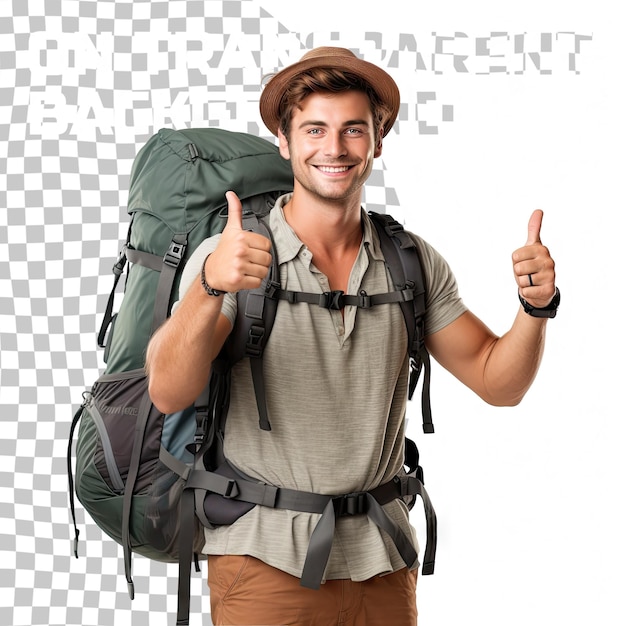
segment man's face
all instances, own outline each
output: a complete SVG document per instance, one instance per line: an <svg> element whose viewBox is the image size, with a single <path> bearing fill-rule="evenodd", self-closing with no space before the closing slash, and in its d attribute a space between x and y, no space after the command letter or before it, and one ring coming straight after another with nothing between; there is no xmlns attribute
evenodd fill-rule
<svg viewBox="0 0 626 626"><path fill-rule="evenodd" d="M375 136L369 100L365 93L353 89L339 94L312 94L303 100L300 107L295 109L291 122L289 140L279 131L279 143L281 155L291 160L296 188L322 199L341 202L357 197L357 203L361 198L361 189L371 172L374 158L378 157L382 150L382 139Z"/></svg>

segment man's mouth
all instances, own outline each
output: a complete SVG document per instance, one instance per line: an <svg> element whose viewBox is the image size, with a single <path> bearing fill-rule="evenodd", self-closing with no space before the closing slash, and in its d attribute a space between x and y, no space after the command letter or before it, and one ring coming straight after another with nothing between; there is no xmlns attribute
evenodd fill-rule
<svg viewBox="0 0 626 626"><path fill-rule="evenodd" d="M332 174L337 173L341 173L349 170L351 166L334 166L320 165L316 166L319 170L323 172Z"/></svg>

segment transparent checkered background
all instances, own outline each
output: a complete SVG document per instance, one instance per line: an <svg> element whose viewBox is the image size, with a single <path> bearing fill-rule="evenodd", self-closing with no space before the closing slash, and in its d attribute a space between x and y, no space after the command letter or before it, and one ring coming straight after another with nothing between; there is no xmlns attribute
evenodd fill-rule
<svg viewBox="0 0 626 626"><path fill-rule="evenodd" d="M250 106L236 114L239 100L258 98L259 85L244 72L230 72L222 84L207 85L206 77L196 69L185 67L173 51L162 52L162 69L155 73L144 47L133 47L152 33L210 32L226 41L225 33L244 33L252 39L286 30L255 1L183 1L0 0L0 421L0 625L40 625L175 624L177 568L134 557L135 601L128 598L120 548L100 531L77 503L78 524L81 530L80 559L73 559L66 466L69 426L83 391L96 379L103 365L95 339L112 281L111 269L127 227L126 201L130 169L135 153L156 128L144 120L159 98L172 103L179 93L193 93L214 103L201 112L175 111L178 126L192 126L204 112L204 124L265 134L258 120L246 120ZM378 162L365 195L368 208L392 211L398 204L394 189L385 185L384 165ZM192 579L192 624L211 624L205 571ZM125 94L137 98L134 112L127 112L124 126L110 116ZM95 67L88 48L81 52L77 33L102 47L102 65ZM88 70L77 72L75 68L85 53ZM150 93L151 101L142 103L137 93ZM70 68L54 66L65 57Z"/></svg>

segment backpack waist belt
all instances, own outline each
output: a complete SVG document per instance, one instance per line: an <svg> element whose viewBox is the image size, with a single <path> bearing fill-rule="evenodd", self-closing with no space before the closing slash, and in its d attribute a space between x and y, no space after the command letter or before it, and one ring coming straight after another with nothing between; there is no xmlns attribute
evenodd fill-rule
<svg viewBox="0 0 626 626"><path fill-rule="evenodd" d="M340 517L365 514L382 530L390 536L405 564L410 568L418 557L411 541L397 524L385 513L382 506L398 498L419 495L423 500L427 529L427 540L422 571L424 575L433 574L436 546L436 516L428 495L421 481L413 476L400 476L369 491L333 496L276 487L241 477L234 479L203 470L192 470L188 475L185 488L216 493L224 497L269 507L322 514L311 536L301 579L301 585L313 589L319 589L331 551L336 521Z"/></svg>

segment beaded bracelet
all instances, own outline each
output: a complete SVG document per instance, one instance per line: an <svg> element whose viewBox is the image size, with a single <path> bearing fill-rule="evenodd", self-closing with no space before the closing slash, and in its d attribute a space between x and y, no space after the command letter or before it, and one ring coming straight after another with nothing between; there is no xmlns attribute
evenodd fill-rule
<svg viewBox="0 0 626 626"><path fill-rule="evenodd" d="M215 289L209 286L206 280L205 271L205 265L207 260L210 255L207 255L202 265L200 280L201 278L201 284L208 296L219 296L223 295L228 292Z"/></svg>

